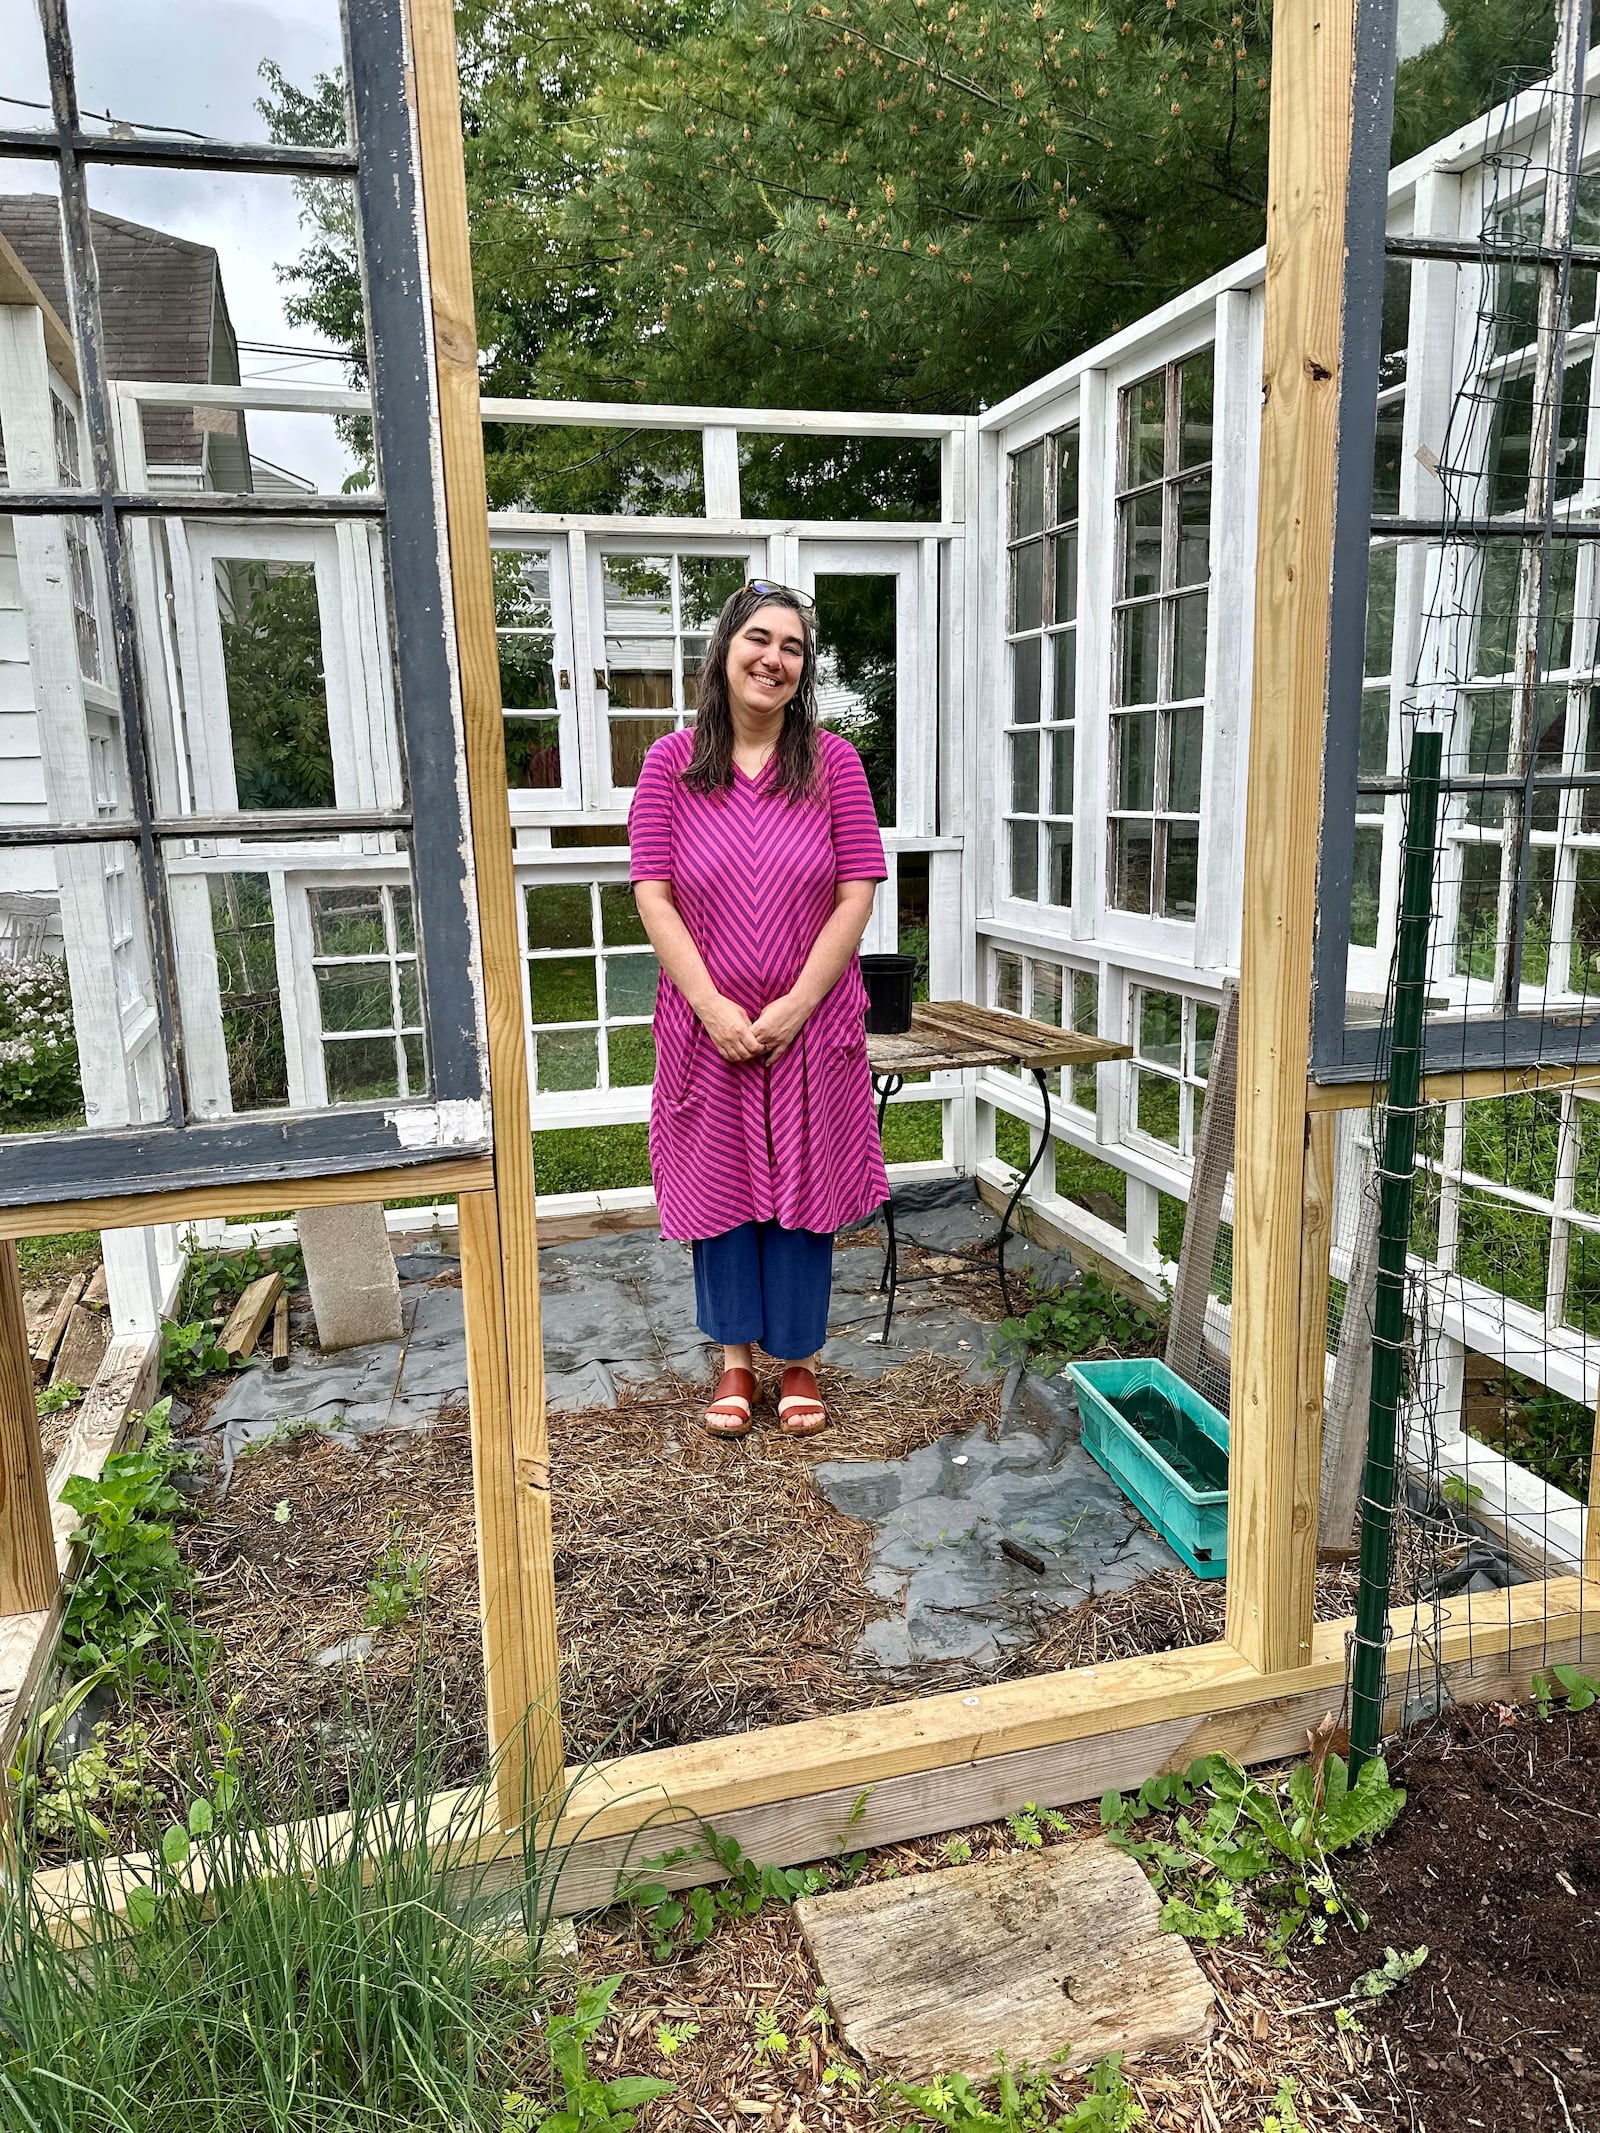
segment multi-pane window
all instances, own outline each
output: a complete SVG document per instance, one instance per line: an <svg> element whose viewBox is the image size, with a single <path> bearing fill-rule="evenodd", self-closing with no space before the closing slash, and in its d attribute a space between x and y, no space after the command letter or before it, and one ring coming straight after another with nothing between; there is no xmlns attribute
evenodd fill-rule
<svg viewBox="0 0 1600 2133"><path fill-rule="evenodd" d="M651 1027L659 971L628 883L536 883L525 890L529 1005L534 1047L534 1082L540 1092L643 1086L654 1080L655 1053Z"/></svg>
<svg viewBox="0 0 1600 2133"><path fill-rule="evenodd" d="M1010 672L1003 796L1005 891L1014 898L1069 907L1072 897L1079 488L1079 433L1075 426L1011 455L1008 572L1008 625Z"/></svg>
<svg viewBox="0 0 1600 2133"><path fill-rule="evenodd" d="M1117 502L1118 584L1115 624L1108 871L1109 901L1119 909L1181 919L1194 918L1197 898L1210 543L1213 360L1209 349L1142 379L1122 393Z"/></svg>
<svg viewBox="0 0 1600 2133"><path fill-rule="evenodd" d="M993 1004L1004 1010L1027 1015L1030 1019L1092 1037L1099 1034L1099 981L1095 972L1051 958L1025 956L1010 950L996 948L992 958ZM1097 1071L1096 1067L1065 1067L1049 1077L1052 1085L1070 1105L1093 1114L1097 1100Z"/></svg>
<svg viewBox="0 0 1600 2133"><path fill-rule="evenodd" d="M82 519L68 515L61 520L67 547L79 668L84 678L98 682L104 679L100 642L98 609L87 529ZM52 427L59 485L64 489L76 489L82 486L77 419L58 394L51 394Z"/></svg>
<svg viewBox="0 0 1600 2133"><path fill-rule="evenodd" d="M1135 987L1131 1000L1133 1058L1129 1071L1128 1130L1161 1144L1185 1159L1192 1159L1197 1146L1218 1021L1217 1007L1174 991Z"/></svg>
<svg viewBox="0 0 1600 2133"><path fill-rule="evenodd" d="M724 603L749 577L747 555L665 554L644 555L606 552L600 561L612 784L619 789L635 786L646 750L658 738L692 720L698 704L698 682L712 628Z"/></svg>
<svg viewBox="0 0 1600 2133"><path fill-rule="evenodd" d="M563 782L560 754L560 723L555 670L555 644L550 552L546 551L498 552L493 558L496 618L508 785L515 790L560 790Z"/></svg>
<svg viewBox="0 0 1600 2133"><path fill-rule="evenodd" d="M357 887L313 888L309 893L322 1054L329 1103L418 1096L428 1093L419 971L411 889L403 886L364 884Z"/></svg>

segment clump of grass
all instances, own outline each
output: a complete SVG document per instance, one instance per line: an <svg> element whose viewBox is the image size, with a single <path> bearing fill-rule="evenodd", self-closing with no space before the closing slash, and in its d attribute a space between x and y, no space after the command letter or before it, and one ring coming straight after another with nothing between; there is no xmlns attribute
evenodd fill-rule
<svg viewBox="0 0 1600 2133"><path fill-rule="evenodd" d="M458 1797L446 1828L429 1821L442 1776L425 1717L436 1699L420 1672L407 1737L378 1738L350 1711L348 1812L319 1818L308 1773L281 1783L245 1763L229 1709L218 1709L195 1683L186 1811L142 1831L145 1853L131 1863L97 1859L91 1842L68 1877L37 1875L31 1833L22 1829L15 1873L0 1901L0 2124L19 2133L437 2133L502 2133L509 2099L527 2086L519 2035L531 2026L547 1903L545 1861L534 1851L510 1861L510 1889L488 1905L483 1868L447 1865L449 1854L470 1860L473 1834L499 1826L488 1779ZM65 1932L64 1902L72 1902L77 1924Z"/></svg>

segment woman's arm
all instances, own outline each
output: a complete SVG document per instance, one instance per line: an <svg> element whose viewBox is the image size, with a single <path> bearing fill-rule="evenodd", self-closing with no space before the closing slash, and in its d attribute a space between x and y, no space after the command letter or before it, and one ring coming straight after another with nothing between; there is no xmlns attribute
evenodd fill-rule
<svg viewBox="0 0 1600 2133"><path fill-rule="evenodd" d="M836 883L834 912L822 930L794 986L787 994L768 1004L751 1028L761 1050L774 1060L786 1051L812 1012L836 982L857 949L871 915L877 883L873 880L853 880Z"/></svg>
<svg viewBox="0 0 1600 2133"><path fill-rule="evenodd" d="M745 1009L719 993L687 926L677 910L670 883L663 879L635 882L636 901L642 921L662 969L710 1035L721 1056L731 1064L760 1057L766 1047L757 1040Z"/></svg>

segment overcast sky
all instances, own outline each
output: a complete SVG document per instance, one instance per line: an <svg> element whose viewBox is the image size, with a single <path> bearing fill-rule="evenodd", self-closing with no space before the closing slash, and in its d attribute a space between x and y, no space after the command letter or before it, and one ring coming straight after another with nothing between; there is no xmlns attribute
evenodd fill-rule
<svg viewBox="0 0 1600 2133"><path fill-rule="evenodd" d="M268 130L253 105L262 88L257 69L264 58L274 60L291 80L308 90L316 73L332 71L342 60L337 0L85 0L68 0L81 109L149 126L172 127L228 139L266 139ZM293 260L301 246L297 204L288 179L98 165L89 172L93 206L216 248L235 331L242 340L308 347L319 345L319 335L287 323L275 264ZM323 420L253 413L248 417L253 451L337 490L350 460ZM48 96L34 0L0 0L0 90L9 98L44 100ZM336 363L243 350L240 367L246 380L343 384L346 376ZM45 185L42 166L0 162L0 191L39 190ZM45 115L2 104L3 123L43 123Z"/></svg>

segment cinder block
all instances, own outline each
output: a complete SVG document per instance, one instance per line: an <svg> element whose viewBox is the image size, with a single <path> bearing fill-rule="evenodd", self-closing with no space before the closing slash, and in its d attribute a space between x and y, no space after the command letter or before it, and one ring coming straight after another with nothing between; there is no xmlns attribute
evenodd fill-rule
<svg viewBox="0 0 1600 2133"><path fill-rule="evenodd" d="M314 1207L297 1211L297 1223L320 1345L326 1351L400 1338L402 1327L398 1277L380 1203Z"/></svg>

